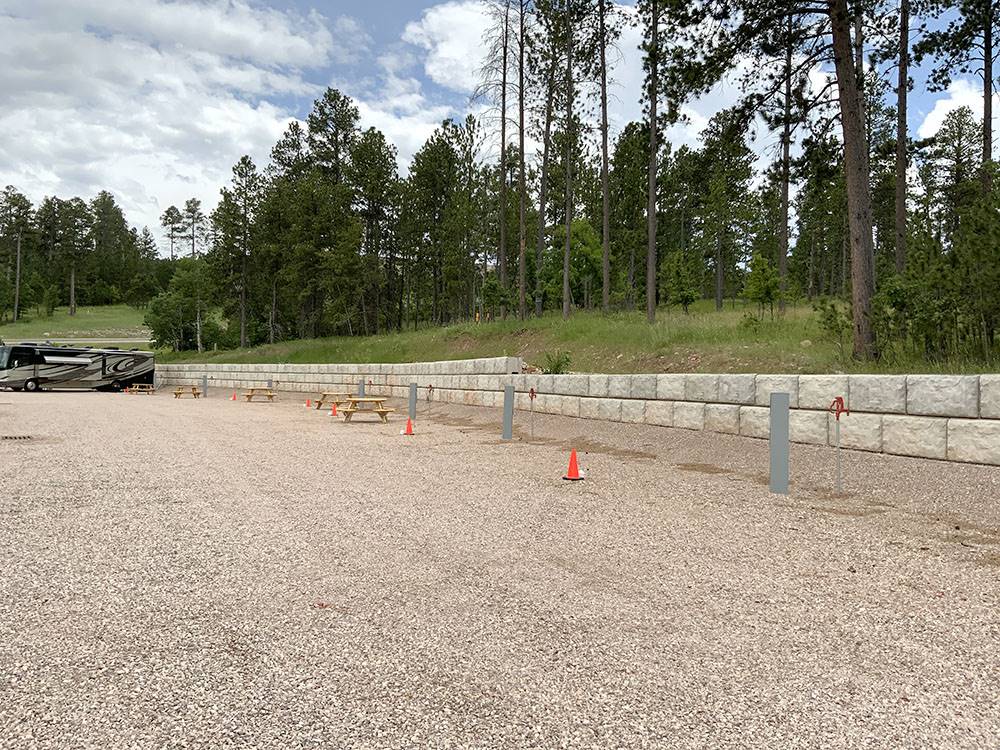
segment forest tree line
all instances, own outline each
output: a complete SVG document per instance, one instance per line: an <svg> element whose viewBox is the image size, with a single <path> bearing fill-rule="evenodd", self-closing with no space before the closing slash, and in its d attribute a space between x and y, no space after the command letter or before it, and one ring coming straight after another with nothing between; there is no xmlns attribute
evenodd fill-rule
<svg viewBox="0 0 1000 750"><path fill-rule="evenodd" d="M243 156L207 216L197 198L163 212L161 249L148 229L132 230L109 192L90 200L47 198L36 208L12 186L5 189L0 209L0 316L33 307L120 302L144 306L158 343L178 349L237 346L312 336L373 334L422 325L579 309L644 309L650 323L664 306L743 296L763 307L830 298L848 301L846 317L836 305L822 308L826 327L850 329L854 357L867 358L914 352L929 358L996 356L1000 305L1000 199L992 154L993 63L1000 2L922 0L771 0L639 1L633 12L606 0L489 0L486 56L475 97L481 116L443 122L417 152L404 176L398 170L396 148L375 128L362 129L358 109L347 95L330 88L316 101L304 124L293 120L262 166ZM963 107L950 112L933 138L915 139L906 127L910 71L918 63L930 70L930 86L943 90L959 74L981 76L984 118ZM639 24L646 78L642 91L617 91L617 96L641 99L645 116L612 135L609 125L610 66L626 23ZM663 133L683 116L684 104L725 80L740 93L735 105L714 115L694 148L669 144ZM760 154L748 135L761 123L777 147L765 151L768 166L759 174Z"/></svg>

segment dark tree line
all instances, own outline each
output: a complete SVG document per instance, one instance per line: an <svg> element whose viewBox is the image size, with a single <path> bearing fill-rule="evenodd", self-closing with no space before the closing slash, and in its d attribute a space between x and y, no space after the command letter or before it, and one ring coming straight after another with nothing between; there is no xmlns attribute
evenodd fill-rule
<svg viewBox="0 0 1000 750"><path fill-rule="evenodd" d="M714 299L717 308L740 296L778 311L800 299L844 299L856 357L890 356L904 349L932 357L995 355L999 315L997 198L993 178L991 111L998 3L971 0L947 4L936 0L703 0L643 0L629 13L609 0L490 0L486 56L476 97L488 105L484 117L444 122L418 151L404 176L398 172L396 149L379 131L360 127L358 110L349 97L331 88L315 103L303 126L293 121L263 166L243 156L209 216L195 198L162 213L166 259L158 260L150 233L131 230L107 192L90 202L49 198L35 209L11 187L4 196L0 230L0 308L126 300L149 305L147 317L161 343L179 348L242 346L300 337L372 334L457 321L580 309L644 309L650 323L665 304L686 310L698 298ZM927 62L933 87L946 87L955 75L980 74L986 118L957 109L930 140L913 139L905 122L912 64ZM644 102L644 120L627 124L613 139L608 124L609 64L626 23L640 24L646 80L641 91L617 92ZM695 148L673 146L663 133L683 116L685 103L724 80L740 90L736 105L712 117ZM748 134L761 124L771 137L770 164L758 174L759 155ZM825 307L828 325L844 313ZM539 144L538 153L525 153L528 138Z"/></svg>
<svg viewBox="0 0 1000 750"><path fill-rule="evenodd" d="M40 314L68 304L70 315L75 314L78 305L97 305L127 302L138 307L145 306L169 281L173 269L161 265L155 237L147 228L139 231L129 226L123 212L110 193L103 191L89 202L77 197L66 199L47 197L36 207L13 186L7 186L0 197L0 320L15 320L32 310Z"/></svg>

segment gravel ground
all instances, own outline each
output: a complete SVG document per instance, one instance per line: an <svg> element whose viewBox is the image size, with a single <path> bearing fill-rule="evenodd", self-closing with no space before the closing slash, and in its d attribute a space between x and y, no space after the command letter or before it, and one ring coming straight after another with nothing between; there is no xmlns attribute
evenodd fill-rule
<svg viewBox="0 0 1000 750"><path fill-rule="evenodd" d="M846 452L847 493L831 494L832 450L795 445L791 496L771 496L766 487L767 443L706 433L537 416L532 440L499 441L499 410L422 405L415 438L400 437L400 422L347 424L303 407L291 395L274 404L86 393L0 394L0 435L31 434L32 441L0 440L0 748L326 747L885 747L997 747L1000 735L1000 469ZM562 482L570 445L579 449L586 482Z"/></svg>

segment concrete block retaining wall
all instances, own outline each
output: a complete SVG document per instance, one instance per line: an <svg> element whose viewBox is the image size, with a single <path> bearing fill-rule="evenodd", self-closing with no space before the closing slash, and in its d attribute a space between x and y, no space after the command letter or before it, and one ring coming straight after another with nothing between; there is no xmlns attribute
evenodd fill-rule
<svg viewBox="0 0 1000 750"><path fill-rule="evenodd" d="M961 376L943 375L722 375L700 374L620 375L594 374L544 375L522 374L520 358L499 358L403 364L313 365L158 365L157 376L164 385L199 384L206 375L210 386L230 390L273 382L277 389L309 394L325 390L352 389L364 378L370 392L406 398L410 382L418 382L421 400L491 407L501 407L505 384L515 386L517 410L530 409L529 390L536 391L535 411L582 418L645 424L767 438L769 427L769 397L772 392L789 392L791 401L790 436L795 443L834 445L836 420L826 411L835 396L843 396L852 413L841 418L841 444L846 448L899 455L995 465L1000 465L1000 375Z"/></svg>

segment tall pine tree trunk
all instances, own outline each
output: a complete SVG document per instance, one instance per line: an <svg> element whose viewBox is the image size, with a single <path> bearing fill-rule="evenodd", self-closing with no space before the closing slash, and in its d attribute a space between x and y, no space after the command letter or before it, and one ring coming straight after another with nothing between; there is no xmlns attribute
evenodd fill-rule
<svg viewBox="0 0 1000 750"><path fill-rule="evenodd" d="M525 57L527 41L526 24L527 0L520 0L519 11L519 39L518 46L519 60L518 67L519 83L518 96L519 118L519 247L518 270L519 311L519 319L524 320L527 316L526 281L526 208L527 194L525 160Z"/></svg>
<svg viewBox="0 0 1000 750"><path fill-rule="evenodd" d="M14 292L13 315L13 322L17 322L19 318L20 296L21 265L22 251L22 232L19 230L16 241L15 281Z"/></svg>
<svg viewBox="0 0 1000 750"><path fill-rule="evenodd" d="M872 216L867 154L868 148L859 89L852 54L850 18L846 0L828 0L828 4L839 97L845 159L844 163L851 245L851 267L853 314L853 353L856 358L869 359L877 355L871 317L871 302L874 290Z"/></svg>
<svg viewBox="0 0 1000 750"><path fill-rule="evenodd" d="M243 256L241 270L241 279L239 300L240 314L240 347L245 349L248 345L247 334L247 319L246 278L247 273L246 264L246 255L244 252Z"/></svg>
<svg viewBox="0 0 1000 750"><path fill-rule="evenodd" d="M646 307L647 321L651 323L655 322L656 306L656 273L657 259L656 236L657 227L656 204L657 172L657 114L659 54L658 39L659 6L657 0L651 0L649 67L649 158L647 196L647 253L646 276Z"/></svg>
<svg viewBox="0 0 1000 750"><path fill-rule="evenodd" d="M270 345L275 343L276 314L277 302L277 273L272 278L271 303L269 317L269 333L268 337Z"/></svg>
<svg viewBox="0 0 1000 750"><path fill-rule="evenodd" d="M543 297L542 276L543 252L545 241L548 177L550 153L551 128L553 116L554 84L555 72L554 67L549 70L547 79L546 104L542 150L542 163L540 177L538 223L538 232L536 248L535 314L540 317L543 312Z"/></svg>
<svg viewBox="0 0 1000 750"><path fill-rule="evenodd" d="M895 170L895 266L897 273L902 273L905 268L906 259L907 211L906 203L907 187L906 175L908 162L907 155L908 140L907 129L908 72L909 60L909 0L900 0L897 100L897 124Z"/></svg>
<svg viewBox="0 0 1000 750"><path fill-rule="evenodd" d="M815 244L815 239L812 235L810 238L810 246L807 273L807 296L810 301L814 298L814 266Z"/></svg>
<svg viewBox="0 0 1000 750"><path fill-rule="evenodd" d="M602 147L601 185L602 189L602 311L607 313L610 305L610 232L609 165L607 79L607 39L606 16L606 0L598 0L600 60L601 131Z"/></svg>
<svg viewBox="0 0 1000 750"><path fill-rule="evenodd" d="M792 16L788 16L786 30L787 34L784 75L784 94L781 169L780 222L778 240L778 266L780 290L779 299L779 310L784 312L787 283L787 259L789 247L789 206L791 115L792 39L793 27Z"/></svg>
<svg viewBox="0 0 1000 750"><path fill-rule="evenodd" d="M508 59L509 49L509 1L506 5L503 28L502 53L501 89L501 135L499 171L500 175L499 198L499 240L498 257L500 285L505 295L509 290L508 284L506 223L507 205L507 137L506 133L507 117ZM501 303L501 316L506 317L506 305Z"/></svg>
<svg viewBox="0 0 1000 750"><path fill-rule="evenodd" d="M198 352L203 352L202 335L202 320L200 298L200 294L196 301L196 347Z"/></svg>
<svg viewBox="0 0 1000 750"><path fill-rule="evenodd" d="M983 107L982 160L983 164L982 181L985 193L991 189L991 173L989 169L989 164L992 160L992 122L993 66L994 44L993 35L994 15L992 2L984 2L983 51Z"/></svg>
<svg viewBox="0 0 1000 750"><path fill-rule="evenodd" d="M566 142L564 167L565 173L565 239L563 261L563 287L562 314L565 321L570 315L571 306L570 287L570 261L573 209L573 161L574 153L573 144L574 136L573 119L574 103L573 80L573 48L574 44L571 5L568 1L565 9L566 57L565 84L566 108L565 112L566 122Z"/></svg>
<svg viewBox="0 0 1000 750"><path fill-rule="evenodd" d="M721 232L716 234L715 251L715 306L717 311L723 310L724 292L724 274L722 244Z"/></svg>

